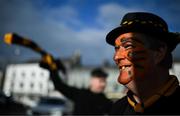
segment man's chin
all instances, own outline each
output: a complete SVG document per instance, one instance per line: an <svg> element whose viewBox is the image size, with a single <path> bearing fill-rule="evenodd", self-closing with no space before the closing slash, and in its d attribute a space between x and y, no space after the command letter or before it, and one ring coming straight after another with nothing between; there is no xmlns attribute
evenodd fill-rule
<svg viewBox="0 0 180 116"><path fill-rule="evenodd" d="M123 77L120 75L119 74L118 81L119 83L125 85L126 85L133 80L132 79L132 78L127 77Z"/></svg>
<svg viewBox="0 0 180 116"><path fill-rule="evenodd" d="M133 80L130 81L130 82L125 85L124 85L127 89L128 87L128 91L129 89L132 93L133 91L133 94L137 95L135 96L140 96L140 92L139 94L140 91L137 87L137 85L135 81Z"/></svg>

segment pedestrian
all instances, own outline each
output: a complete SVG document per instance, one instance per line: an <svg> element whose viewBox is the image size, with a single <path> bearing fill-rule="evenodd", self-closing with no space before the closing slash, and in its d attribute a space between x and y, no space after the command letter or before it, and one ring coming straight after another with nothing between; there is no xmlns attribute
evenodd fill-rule
<svg viewBox="0 0 180 116"><path fill-rule="evenodd" d="M106 97L104 93L103 93L106 86L107 82L108 73L102 68L100 67L96 67L98 68L94 68L91 72L91 75L89 84L89 88L85 89L86 88L81 88L81 89L76 87L70 86L64 82L62 81L57 72L57 70L52 70L49 68L48 69L50 72L50 78L51 78L56 90L63 94L66 97L73 101L74 105L73 115L103 115L108 114L110 110L112 105L112 101ZM48 67L46 63L41 62L41 67L45 67L46 68ZM82 78L84 78L83 76Z"/></svg>

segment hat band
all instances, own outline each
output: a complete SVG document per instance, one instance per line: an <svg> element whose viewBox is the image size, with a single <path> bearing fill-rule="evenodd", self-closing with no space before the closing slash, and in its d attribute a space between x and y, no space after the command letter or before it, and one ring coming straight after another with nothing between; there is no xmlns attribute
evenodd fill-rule
<svg viewBox="0 0 180 116"><path fill-rule="evenodd" d="M157 28L157 27L162 29L164 32L168 32L167 28L165 28L162 24L158 23L156 23L152 21L148 20L150 21L144 21L146 20L142 21L138 20L135 20L131 21L125 21L120 24L123 26L128 26L134 24L148 25L150 25L156 28Z"/></svg>

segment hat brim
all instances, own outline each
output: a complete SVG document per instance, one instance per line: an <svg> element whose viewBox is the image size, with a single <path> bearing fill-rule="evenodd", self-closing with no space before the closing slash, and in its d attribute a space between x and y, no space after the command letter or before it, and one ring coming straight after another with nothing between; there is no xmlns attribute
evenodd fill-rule
<svg viewBox="0 0 180 116"><path fill-rule="evenodd" d="M150 35L159 37L159 40L164 41L166 44L167 42L167 44L171 51L174 50L177 44L180 43L180 38L179 34L171 32L161 32L161 33L155 30L151 29L150 30L152 31L146 30L143 28L139 27L135 28L131 27L122 27L124 26L120 27L122 26L118 27L109 32L106 37L106 42L111 45L114 46L115 42L115 41L119 35L120 36L122 34L130 32L137 32L144 33Z"/></svg>

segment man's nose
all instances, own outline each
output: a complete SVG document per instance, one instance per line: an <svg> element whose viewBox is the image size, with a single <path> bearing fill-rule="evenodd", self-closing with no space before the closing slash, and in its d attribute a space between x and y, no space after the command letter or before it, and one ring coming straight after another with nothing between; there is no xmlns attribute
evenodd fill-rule
<svg viewBox="0 0 180 116"><path fill-rule="evenodd" d="M123 49L125 48L120 47L119 49L115 51L114 55L114 59L115 61L124 59L125 58L127 54L125 50Z"/></svg>

